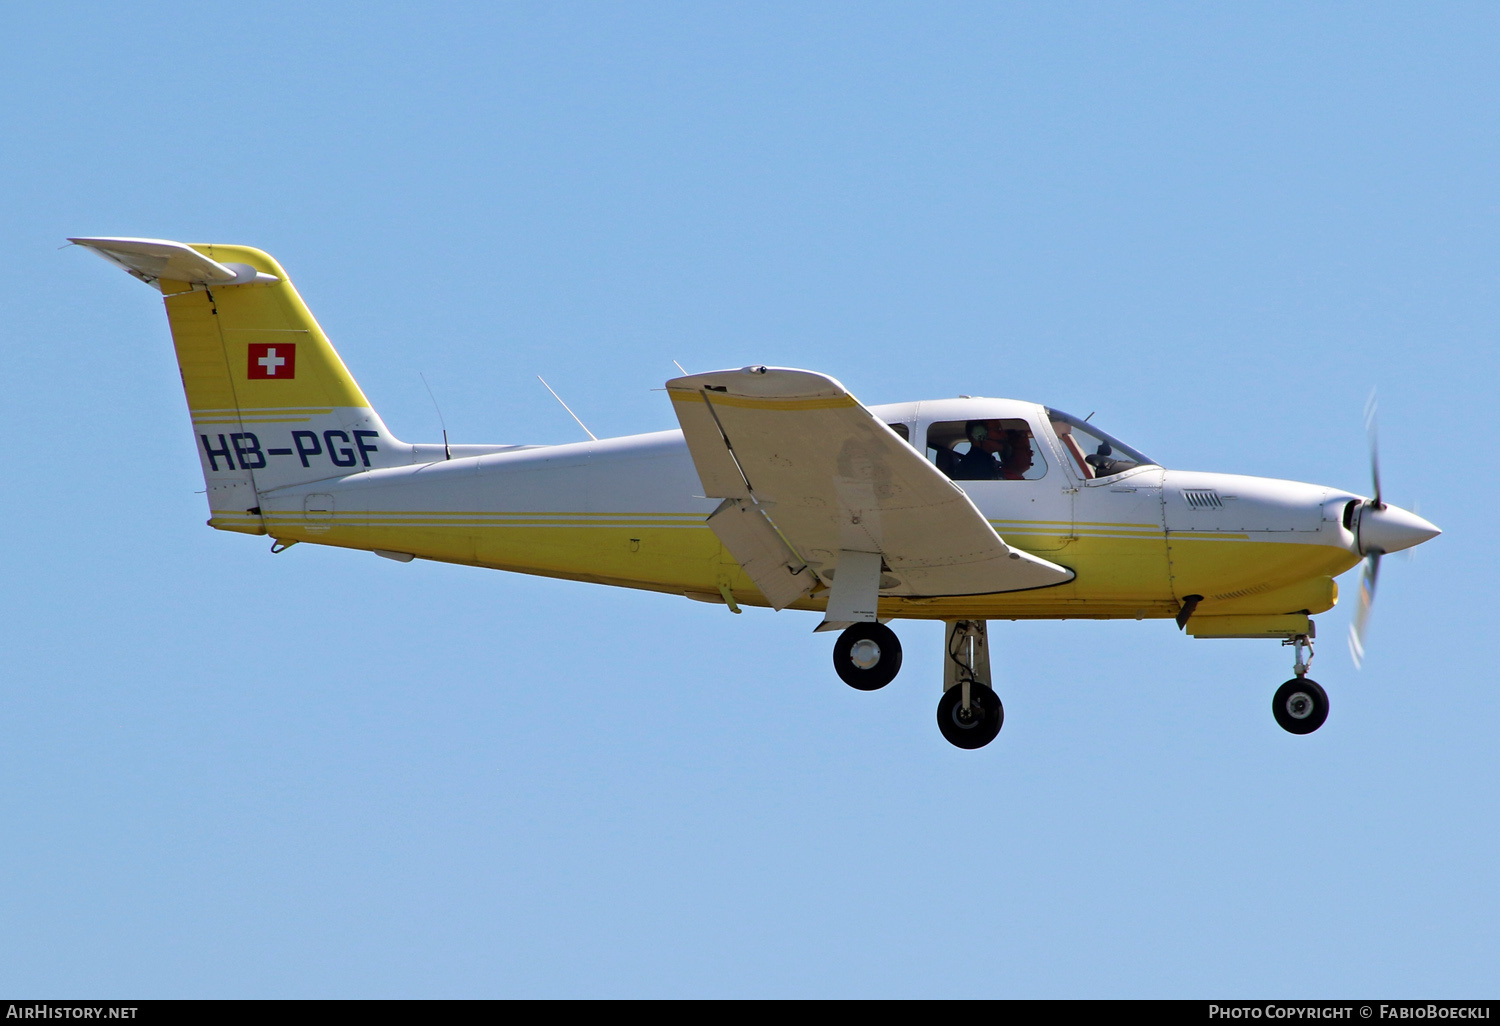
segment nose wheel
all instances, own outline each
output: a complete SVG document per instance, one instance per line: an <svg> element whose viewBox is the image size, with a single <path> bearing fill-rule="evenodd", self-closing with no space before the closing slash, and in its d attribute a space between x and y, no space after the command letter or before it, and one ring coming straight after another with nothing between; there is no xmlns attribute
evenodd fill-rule
<svg viewBox="0 0 1500 1026"><path fill-rule="evenodd" d="M1294 666L1295 677L1280 686L1273 697L1272 710L1277 723L1285 730L1293 734L1304 735L1316 731L1327 719L1330 705L1326 691L1316 682L1306 676L1312 657L1313 638L1307 634L1283 643L1294 646L1295 657Z"/></svg>
<svg viewBox="0 0 1500 1026"><path fill-rule="evenodd" d="M1302 735L1314 732L1325 722L1329 711L1329 699L1324 689L1309 678L1301 677L1289 680L1278 688L1272 702L1273 715L1280 726L1290 733Z"/></svg>
<svg viewBox="0 0 1500 1026"><path fill-rule="evenodd" d="M902 649L897 635L890 628L878 623L858 623L843 631L835 645L833 655L835 669L841 679L855 689L865 691L878 690L892 681L900 670L902 659Z"/></svg>

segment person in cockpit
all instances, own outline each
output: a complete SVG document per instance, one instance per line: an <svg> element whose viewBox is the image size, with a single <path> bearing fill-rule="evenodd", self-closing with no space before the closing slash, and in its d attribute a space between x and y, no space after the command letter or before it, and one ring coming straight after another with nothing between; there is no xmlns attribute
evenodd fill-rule
<svg viewBox="0 0 1500 1026"><path fill-rule="evenodd" d="M1001 477L1001 467L994 454L999 449L1001 432L994 421L973 420L966 423L965 433L970 443L969 451L957 455L952 459L950 476L955 480L995 480Z"/></svg>
<svg viewBox="0 0 1500 1026"><path fill-rule="evenodd" d="M1003 432L998 448L998 454L1000 459L999 478L1003 480L1024 480L1034 464L1030 433L1022 429L1011 429Z"/></svg>

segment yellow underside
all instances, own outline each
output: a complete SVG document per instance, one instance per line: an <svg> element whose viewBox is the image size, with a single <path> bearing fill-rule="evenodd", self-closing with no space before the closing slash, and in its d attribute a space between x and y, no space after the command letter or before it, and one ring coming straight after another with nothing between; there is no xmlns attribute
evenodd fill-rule
<svg viewBox="0 0 1500 1026"><path fill-rule="evenodd" d="M421 558L631 588L718 599L723 584L739 604L765 605L761 595L697 514L437 513L338 512L311 519L306 514L266 511L264 529L258 516L216 516L210 524L220 529L270 534L279 540L412 554ZM880 597L881 616L924 619L1155 618L1176 616L1187 594L1204 595L1196 615L1320 613L1336 602L1337 590L1331 578L1357 563L1357 557L1339 548L1231 535L1173 536L1170 550L1161 534L1124 526L1066 540L1037 538L1036 554L1074 570L1078 577L1068 584L1030 591L943 598ZM822 610L827 593L820 588L792 608ZM1014 530L1006 538L1028 550L1028 537Z"/></svg>

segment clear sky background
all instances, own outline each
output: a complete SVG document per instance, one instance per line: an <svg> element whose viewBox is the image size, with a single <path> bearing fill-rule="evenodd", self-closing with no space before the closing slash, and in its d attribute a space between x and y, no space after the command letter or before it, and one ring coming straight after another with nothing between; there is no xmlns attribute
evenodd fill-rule
<svg viewBox="0 0 1500 1026"><path fill-rule="evenodd" d="M1495 384L1500 284L1500 9L1488 4L415 4L387 7L262 3L213 5L13 5L0 16L0 466L0 993L19 996L1494 996L1500 988ZM941 626L899 622L906 668L884 692L857 694L837 680L814 614L726 609L660 596L310 546L271 556L267 539L213 533L159 295L63 239L75 234L255 244L279 258L393 431L417 442L440 437L424 373L458 442L569 442L582 434L534 378L543 373L599 436L675 427L661 384L676 373L767 362L822 370L871 403L983 393L1039 401L1085 415L1170 467L1270 475L1368 491L1363 402L1379 387L1386 494L1445 528L1412 559L1386 560L1363 672L1343 644L1351 602L1321 616L1315 675L1332 694L1330 721L1310 738L1284 734L1268 707L1292 660L1276 643L1185 639L1170 622L991 624L1005 731L982 752L956 751L937 734Z"/></svg>

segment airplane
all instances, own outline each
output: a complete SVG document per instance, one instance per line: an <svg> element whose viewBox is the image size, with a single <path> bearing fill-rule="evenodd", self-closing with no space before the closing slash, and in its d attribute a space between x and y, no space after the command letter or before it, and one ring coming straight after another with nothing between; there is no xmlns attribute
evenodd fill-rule
<svg viewBox="0 0 1500 1026"><path fill-rule="evenodd" d="M993 619L1170 619L1195 638L1264 638L1293 647L1294 675L1273 693L1272 716L1290 734L1312 734L1329 716L1329 695L1307 675L1316 636L1312 618L1338 601L1337 575L1365 564L1349 644L1358 665L1382 555L1412 547L1441 534L1431 522L1382 500L1372 435L1373 496L1287 480L1167 469L1091 422L1037 403L977 396L864 406L834 378L813 371L760 365L673 377L665 386L681 429L554 445L403 443L381 421L276 260L252 247L130 238L71 238L162 293L206 484L211 528L272 538L272 553L305 543L366 550L395 561L424 559L666 593L709 603L822 613L816 631L840 631L832 653L837 676L856 690L873 691L893 681L903 653L891 619L941 620L946 623L943 689L936 714L941 735L959 749L981 749L998 735L1005 717L991 671L986 623Z"/></svg>

